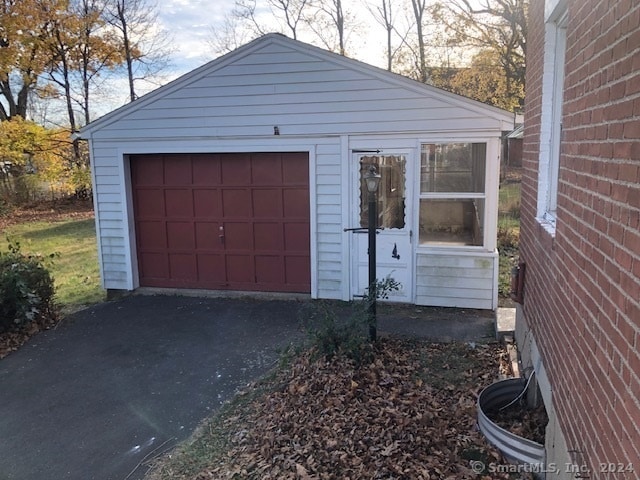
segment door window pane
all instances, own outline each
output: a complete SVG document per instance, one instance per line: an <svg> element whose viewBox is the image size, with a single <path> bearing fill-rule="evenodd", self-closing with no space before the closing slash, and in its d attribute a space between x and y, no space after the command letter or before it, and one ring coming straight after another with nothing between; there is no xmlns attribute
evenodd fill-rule
<svg viewBox="0 0 640 480"><path fill-rule="evenodd" d="M464 193L469 192L484 193L486 157L486 143L450 143L448 144L423 144L421 155L421 193L436 192L452 192Z"/></svg>
<svg viewBox="0 0 640 480"><path fill-rule="evenodd" d="M370 166L374 165L381 178L377 194L378 228L393 228L400 229L405 227L405 185L406 157L402 155L376 155L372 156L361 156L360 161L360 227L368 228L368 197L369 193L362 176L369 171Z"/></svg>
<svg viewBox="0 0 640 480"><path fill-rule="evenodd" d="M430 244L457 245L461 246L470 245L476 246L483 245L484 219L484 199L477 198L473 199L420 199L420 227L419 238L420 244Z"/></svg>

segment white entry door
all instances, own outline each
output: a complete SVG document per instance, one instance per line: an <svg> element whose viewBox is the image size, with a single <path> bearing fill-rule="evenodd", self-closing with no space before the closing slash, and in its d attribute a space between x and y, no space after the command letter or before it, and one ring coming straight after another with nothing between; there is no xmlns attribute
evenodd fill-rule
<svg viewBox="0 0 640 480"><path fill-rule="evenodd" d="M352 296L356 298L364 295L368 285L368 192L362 176L368 171L371 165L375 166L381 177L377 195L378 234L376 236L376 278L381 280L388 276L400 283L400 291L390 292L388 301L413 303L412 273L413 261L411 220L412 218L411 183L407 178L412 178L413 160L411 150L395 151L377 153L354 153L352 161L352 180L354 187L352 218Z"/></svg>

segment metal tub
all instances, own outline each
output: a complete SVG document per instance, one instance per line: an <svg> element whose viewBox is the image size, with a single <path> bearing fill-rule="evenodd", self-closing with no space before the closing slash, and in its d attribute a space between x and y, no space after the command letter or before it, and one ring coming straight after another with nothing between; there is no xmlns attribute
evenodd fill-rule
<svg viewBox="0 0 640 480"><path fill-rule="evenodd" d="M510 463L524 465L531 465L534 471L538 468L544 469L545 461L545 447L541 444L514 434L497 425L486 416L485 412L498 409L506 405L518 396L526 386L526 380L522 378L511 378L493 383L483 390L478 397L478 424L480 430L491 444L495 446Z"/></svg>

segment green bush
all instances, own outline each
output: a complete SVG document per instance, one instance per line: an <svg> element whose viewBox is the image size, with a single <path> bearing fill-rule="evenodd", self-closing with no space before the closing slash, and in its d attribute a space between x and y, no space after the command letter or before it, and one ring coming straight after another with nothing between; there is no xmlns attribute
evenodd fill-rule
<svg viewBox="0 0 640 480"><path fill-rule="evenodd" d="M54 282L45 264L45 258L39 255L28 255L21 252L19 243L9 243L9 251L0 253L0 333L21 327L35 320L53 319L55 315L54 300Z"/></svg>

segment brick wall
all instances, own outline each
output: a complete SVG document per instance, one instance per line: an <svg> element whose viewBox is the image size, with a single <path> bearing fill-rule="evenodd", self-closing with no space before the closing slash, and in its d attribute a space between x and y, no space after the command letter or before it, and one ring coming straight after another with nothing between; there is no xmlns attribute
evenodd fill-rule
<svg viewBox="0 0 640 480"><path fill-rule="evenodd" d="M569 450L577 450L592 472L591 478L640 478L640 3L636 0L569 0L563 118L563 138L558 191L557 229L554 237L539 225L536 216L544 35L544 0L531 0L527 64L527 89L523 162L521 258L528 263L523 314L537 341L554 394L554 404ZM634 473L602 473L601 463L633 463Z"/></svg>

